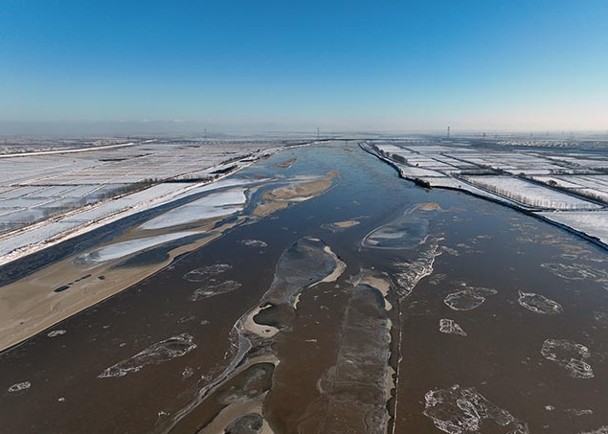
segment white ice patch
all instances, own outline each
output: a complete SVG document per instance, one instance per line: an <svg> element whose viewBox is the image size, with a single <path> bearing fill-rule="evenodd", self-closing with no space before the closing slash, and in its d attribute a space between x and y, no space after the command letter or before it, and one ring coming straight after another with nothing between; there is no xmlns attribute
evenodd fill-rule
<svg viewBox="0 0 608 434"><path fill-rule="evenodd" d="M47 335L50 339L51 338L63 335L67 333L67 331L63 329L57 329L59 330L54 330L50 331Z"/></svg>
<svg viewBox="0 0 608 434"><path fill-rule="evenodd" d="M269 245L265 242L260 240L252 239L248 239L240 241L241 244L249 247L260 248L264 248L268 246Z"/></svg>
<svg viewBox="0 0 608 434"><path fill-rule="evenodd" d="M579 433L580 434L608 434L608 425L604 426L592 431L587 431Z"/></svg>
<svg viewBox="0 0 608 434"><path fill-rule="evenodd" d="M544 295L519 291L519 296L518 301L521 306L533 312L541 314L560 314L563 310L561 305L555 301L543 296Z"/></svg>
<svg viewBox="0 0 608 434"><path fill-rule="evenodd" d="M492 289L471 287L463 290L448 294L444 299L444 303L453 310L460 311L466 311L474 309L480 306L486 300L486 296L494 295L498 292Z"/></svg>
<svg viewBox="0 0 608 434"><path fill-rule="evenodd" d="M487 399L473 388L461 388L458 384L446 389L433 389L426 393L424 415L432 419L435 426L442 431L451 434L461 434L467 432L477 433L486 431L482 430L485 421L490 421L499 426L508 429L508 434L528 434L529 432L527 424L517 419L507 411L499 407Z"/></svg>
<svg viewBox="0 0 608 434"><path fill-rule="evenodd" d="M214 265L205 266L200 268L194 269L190 271L183 276L183 279L190 282L201 282L208 281L211 276L216 276L229 270L232 269L232 266L228 264L212 264Z"/></svg>
<svg viewBox="0 0 608 434"><path fill-rule="evenodd" d="M574 378L587 379L593 378L594 374L591 365L584 361L590 357L590 350L584 345L567 340L561 339L548 339L544 341L541 351L541 355L548 360L556 362L567 370L570 376Z"/></svg>
<svg viewBox="0 0 608 434"><path fill-rule="evenodd" d="M395 273L398 285L397 292L400 297L405 297L409 296L420 280L425 277L431 275L435 259L441 252L438 239L431 239L426 248L422 251L417 259L411 262L400 262L395 264L400 270Z"/></svg>
<svg viewBox="0 0 608 434"><path fill-rule="evenodd" d="M467 336L466 332L452 319L446 319L444 318L439 320L439 332L447 334L453 334L463 336Z"/></svg>
<svg viewBox="0 0 608 434"><path fill-rule="evenodd" d="M24 381L26 382L22 382L14 384L8 388L8 392L13 393L13 392L17 392L29 389L31 387L31 383L28 381Z"/></svg>
<svg viewBox="0 0 608 434"><path fill-rule="evenodd" d="M565 279L572 280L582 280L588 278L592 278L596 276L584 268L576 265L565 264L561 263L542 263L541 266L551 271L556 275Z"/></svg>
<svg viewBox="0 0 608 434"><path fill-rule="evenodd" d="M226 281L222 282L211 281L207 283L202 287L195 290L191 297L191 301L197 301L212 297L221 294L233 291L241 287L241 283L231 280Z"/></svg>
<svg viewBox="0 0 608 434"><path fill-rule="evenodd" d="M593 410L589 409L579 409L569 408L564 410L565 413L572 416L577 417L593 415Z"/></svg>
<svg viewBox="0 0 608 434"><path fill-rule="evenodd" d="M146 249L160 245L164 243L197 234L196 232L177 232L174 233L120 242L102 247L93 251L77 257L76 262L82 262L86 263L97 262L101 262L116 259L130 255Z"/></svg>
<svg viewBox="0 0 608 434"><path fill-rule="evenodd" d="M142 224L140 228L145 230L160 229L195 222L201 220L230 215L238 212L242 210L247 200L245 189L239 188L213 193L209 195L171 210Z"/></svg>
<svg viewBox="0 0 608 434"><path fill-rule="evenodd" d="M122 377L130 373L140 371L144 366L152 364L159 364L184 355L197 348L197 345L193 343L193 336L184 333L156 343L128 359L122 361L108 368L101 373L97 378L103 378Z"/></svg>

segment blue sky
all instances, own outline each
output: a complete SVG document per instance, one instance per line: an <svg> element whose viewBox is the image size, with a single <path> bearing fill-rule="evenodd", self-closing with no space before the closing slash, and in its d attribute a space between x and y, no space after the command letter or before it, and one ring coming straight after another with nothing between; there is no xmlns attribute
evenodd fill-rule
<svg viewBox="0 0 608 434"><path fill-rule="evenodd" d="M182 1L4 0L0 9L0 123L86 124L96 122L137 126L146 123L195 127L288 130L326 129L423 131L441 130L450 124L454 130L566 130L608 129L608 0L558 0L332 1L262 0Z"/></svg>

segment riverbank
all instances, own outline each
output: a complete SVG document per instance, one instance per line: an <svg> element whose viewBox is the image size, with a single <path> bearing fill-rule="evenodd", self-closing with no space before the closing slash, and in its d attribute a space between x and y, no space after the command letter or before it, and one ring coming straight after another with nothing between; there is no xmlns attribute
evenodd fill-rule
<svg viewBox="0 0 608 434"><path fill-rule="evenodd" d="M405 173L399 163L378 153L367 144L358 143L362 149L394 168L401 178L414 183L423 188L434 188L461 192L508 207L558 227L582 238L608 251L608 212L602 208L588 211L568 211L546 210L535 207L526 206L518 202L475 186L462 179L444 176L436 178L430 177L419 178L410 176ZM583 217L578 219L566 217L570 215L579 214L579 216L584 213ZM597 218L589 220L589 216Z"/></svg>

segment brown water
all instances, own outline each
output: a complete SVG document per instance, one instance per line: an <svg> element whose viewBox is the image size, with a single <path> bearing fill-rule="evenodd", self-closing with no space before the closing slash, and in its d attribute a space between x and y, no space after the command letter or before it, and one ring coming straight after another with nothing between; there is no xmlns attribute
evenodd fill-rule
<svg viewBox="0 0 608 434"><path fill-rule="evenodd" d="M0 433L102 432L366 433L597 433L608 424L608 267L606 252L559 229L508 208L455 192L419 189L398 178L393 170L350 142L287 150L237 175L264 178L322 175L337 171L332 188L320 196L238 225L210 244L175 260L170 266L113 297L70 318L0 354ZM161 248L122 265L153 263L167 257ZM255 193L245 213L250 215L270 184Z"/></svg>

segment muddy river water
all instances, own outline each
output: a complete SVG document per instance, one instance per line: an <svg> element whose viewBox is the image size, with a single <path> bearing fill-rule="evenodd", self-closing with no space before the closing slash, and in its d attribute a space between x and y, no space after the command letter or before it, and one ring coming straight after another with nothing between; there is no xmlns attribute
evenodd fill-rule
<svg viewBox="0 0 608 434"><path fill-rule="evenodd" d="M350 141L333 143L285 150L236 174L223 188L229 198L214 196L222 212L208 206L205 193L174 208L126 223L94 245L83 243L48 266L0 288L18 294L33 286L49 293L28 297L31 306L5 327L17 337L19 321L42 325L42 317L85 296L121 279L139 281L103 301L70 316L0 353L0 433L165 433L407 433L568 434L608 432L608 255L601 248L517 211L458 192L422 189L399 178L394 170Z"/></svg>

